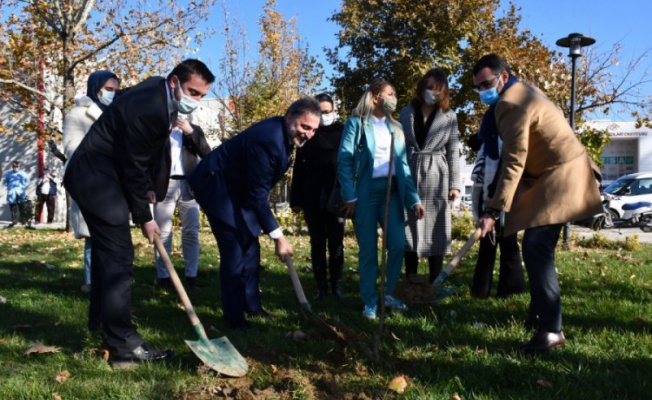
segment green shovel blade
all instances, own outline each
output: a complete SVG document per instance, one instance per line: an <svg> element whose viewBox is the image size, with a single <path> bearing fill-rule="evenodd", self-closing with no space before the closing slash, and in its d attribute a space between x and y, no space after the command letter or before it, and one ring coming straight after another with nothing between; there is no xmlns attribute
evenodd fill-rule
<svg viewBox="0 0 652 400"><path fill-rule="evenodd" d="M245 359L231 343L227 337L210 340L202 340L194 341L186 340L185 342L202 362L212 369L224 375L235 377L243 377L248 371L248 365Z"/></svg>

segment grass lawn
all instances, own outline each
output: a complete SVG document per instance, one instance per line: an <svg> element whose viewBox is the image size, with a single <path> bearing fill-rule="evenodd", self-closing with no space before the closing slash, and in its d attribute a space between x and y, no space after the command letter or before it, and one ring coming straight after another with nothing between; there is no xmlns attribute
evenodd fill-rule
<svg viewBox="0 0 652 400"><path fill-rule="evenodd" d="M557 252L567 344L564 348L534 358L522 355L516 350L532 334L522 327L529 299L527 294L504 300L476 300L468 294L477 248L473 248L448 282L461 292L437 305L413 305L406 314L389 314L382 339L381 361L373 361L360 345L343 346L327 338L308 321L302 318L286 267L275 258L271 241L261 237L263 248L261 282L263 305L273 318L253 318L254 330L246 333L233 332L222 320L219 304L218 253L211 231L203 231L199 280L202 289L189 294L210 339L226 335L248 362L251 368L246 378L224 378L203 366L183 341L196 339L176 293L156 290L152 251L136 229L133 233L136 246L133 292L133 313L140 332L153 347L173 349L177 355L170 363L139 366L135 369L114 371L103 358L102 338L86 331L88 295L81 293L83 242L62 231L0 230L0 399L200 399L223 398L252 399L451 399L458 395L461 399L652 399L652 247L631 242L628 250L598 237L583 241L572 237L571 250ZM354 331L370 349L378 323L363 320L358 292L356 245L351 237L347 238L344 282L345 300L311 301L314 312L323 318L333 318ZM309 269L309 239L305 236L291 236L297 268L310 301L315 288ZM390 381L401 374L407 377L410 384L402 395L387 388ZM37 343L55 347L55 352L25 354ZM177 246L172 258L181 274L183 262Z"/></svg>

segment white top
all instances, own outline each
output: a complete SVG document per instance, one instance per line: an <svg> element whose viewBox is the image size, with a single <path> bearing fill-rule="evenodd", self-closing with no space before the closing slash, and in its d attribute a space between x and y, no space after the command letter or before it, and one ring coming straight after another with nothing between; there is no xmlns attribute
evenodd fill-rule
<svg viewBox="0 0 652 400"><path fill-rule="evenodd" d="M374 162L373 167L372 178L383 178L388 176L389 165L390 159L391 133L387 125L385 117L379 119L372 115L372 124L375 141ZM395 165L392 165L392 176L395 176Z"/></svg>
<svg viewBox="0 0 652 400"><path fill-rule="evenodd" d="M174 128L170 133L170 146L171 166L171 170L170 175L173 176L177 175L181 176L185 175L183 167L182 153L183 141L183 132L178 128Z"/></svg>

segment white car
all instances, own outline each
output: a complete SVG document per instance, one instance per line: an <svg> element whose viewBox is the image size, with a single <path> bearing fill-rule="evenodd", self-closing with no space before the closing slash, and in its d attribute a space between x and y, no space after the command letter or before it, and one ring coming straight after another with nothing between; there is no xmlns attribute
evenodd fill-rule
<svg viewBox="0 0 652 400"><path fill-rule="evenodd" d="M618 219L622 218L624 212L622 208L623 205L645 201L646 202L652 202L652 172L641 172L623 176L614 181L605 188L602 195L611 202L609 202L610 211L612 215L612 219Z"/></svg>

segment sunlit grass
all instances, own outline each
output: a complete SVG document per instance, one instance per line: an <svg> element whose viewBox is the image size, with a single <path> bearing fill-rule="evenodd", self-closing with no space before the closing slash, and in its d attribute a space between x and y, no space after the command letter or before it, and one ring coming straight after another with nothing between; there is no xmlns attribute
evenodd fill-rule
<svg viewBox="0 0 652 400"><path fill-rule="evenodd" d="M0 399L51 399L56 393L63 399L160 399L261 398L298 399L392 398L397 396L386 388L393 376L406 375L410 384L402 399L450 399L456 394L465 399L647 399L652 388L652 294L651 247L643 244L615 244L599 237L581 241L574 237L570 251L558 251L557 259L562 291L564 327L568 342L565 348L532 359L519 353L517 347L531 335L522 326L529 300L527 293L508 299L474 300L468 293L476 253L474 248L449 280L461 293L438 305L413 305L406 314L388 314L379 360L373 360L355 344L344 346L323 336L309 321L303 319L285 266L274 257L271 241L261 236L263 248L261 282L263 303L273 318L251 318L256 329L246 334L231 331L221 318L219 298L219 264L215 242L209 231L201 231L200 291L189 295L211 339L226 335L250 363L250 373L242 379L226 379L205 368L183 341L197 339L174 291L162 291L154 288L155 274L151 249L134 229L136 252L133 292L133 316L140 332L152 346L173 349L177 355L170 363L146 365L127 371L113 371L103 358L101 337L86 332L87 295L78 291L83 279L82 260L83 243L60 231L14 229L0 232L0 295L7 301L0 305ZM292 235L296 265L315 314L334 319L352 330L369 349L378 323L367 321L360 315L362 304L358 297L357 247L351 237L347 237L344 280L345 299L342 303L330 298L319 302L311 300L314 286L309 259L309 237ZM26 350L37 343L61 348L57 353L25 355ZM63 384L54 380L62 370L71 375ZM182 270L181 254L175 250L172 261ZM297 330L306 334L306 339L294 340Z"/></svg>

